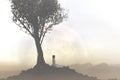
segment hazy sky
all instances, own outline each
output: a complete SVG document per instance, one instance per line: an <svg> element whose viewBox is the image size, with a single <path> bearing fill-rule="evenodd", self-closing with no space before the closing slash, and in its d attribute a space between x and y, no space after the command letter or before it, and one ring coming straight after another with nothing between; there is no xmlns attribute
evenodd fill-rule
<svg viewBox="0 0 120 80"><path fill-rule="evenodd" d="M64 8L68 10L69 13L69 17L66 21L59 25L54 27L53 31L49 32L46 36L43 46L44 53L46 61L50 64L51 64L51 58L52 54L56 54L56 59L58 64L65 64L67 65L75 63L88 63L88 62L92 63L97 64L105 62L111 64L120 64L120 4L119 6L120 2L119 0L60 0L61 3ZM36 60L36 51L34 43L34 41L31 36L28 35L21 31L18 26L13 23L12 20L12 15L10 9L10 4L9 0L0 0L0 61L1 65L6 65L9 63L18 65L21 67L32 66L35 64ZM65 58L64 60L63 62L63 58Z"/></svg>

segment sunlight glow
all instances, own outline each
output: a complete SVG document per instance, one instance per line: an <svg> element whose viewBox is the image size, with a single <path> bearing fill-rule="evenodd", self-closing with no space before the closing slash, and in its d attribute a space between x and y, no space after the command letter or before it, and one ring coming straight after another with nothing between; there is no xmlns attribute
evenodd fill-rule
<svg viewBox="0 0 120 80"><path fill-rule="evenodd" d="M69 10L69 13L68 20L59 25L52 31L46 35L46 39L44 42L43 48L45 53L45 59L50 63L51 59L51 55L54 53L57 55L58 63L62 64L79 63L84 63L88 62L93 63L95 64L104 62L112 64L119 64L120 62L120 45L120 14L119 6L120 8L120 1L118 0L73 0L60 0L60 2L64 8ZM34 40L28 35L21 31L20 30L18 26L13 23L12 18L12 14L10 8L10 2L7 0L0 0L0 29L0 61L15 62L19 63L20 64L25 61L24 66L28 65L26 64L31 64L30 60L32 59L32 64L35 64L36 58L36 51L34 43ZM64 63L62 63L61 59L68 55L69 55Z"/></svg>

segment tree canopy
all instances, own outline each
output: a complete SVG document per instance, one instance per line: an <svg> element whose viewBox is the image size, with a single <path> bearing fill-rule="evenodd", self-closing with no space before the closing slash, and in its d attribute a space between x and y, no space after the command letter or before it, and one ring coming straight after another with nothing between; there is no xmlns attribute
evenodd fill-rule
<svg viewBox="0 0 120 80"><path fill-rule="evenodd" d="M11 5L13 16L13 20L21 29L27 33L29 33L33 38L38 37L40 42L40 44L42 44L44 37L48 30L55 25L61 23L67 15L66 14L64 11L64 9L60 7L60 5L57 0L11 0L12 5Z"/></svg>

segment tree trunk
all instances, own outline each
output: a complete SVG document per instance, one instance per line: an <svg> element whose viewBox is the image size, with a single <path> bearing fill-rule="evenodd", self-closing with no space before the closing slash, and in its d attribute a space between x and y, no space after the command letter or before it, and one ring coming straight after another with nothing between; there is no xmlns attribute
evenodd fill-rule
<svg viewBox="0 0 120 80"><path fill-rule="evenodd" d="M39 36L39 32L38 23L36 22L38 22L36 18L32 20L34 20L33 27L34 25L34 38L37 51L37 62L35 67L38 67L46 65L45 64L45 62L42 49L40 42Z"/></svg>
<svg viewBox="0 0 120 80"><path fill-rule="evenodd" d="M41 45L39 41L40 40L36 38L34 39L35 41L37 52L37 62L36 67L44 66L45 64L45 62L42 49Z"/></svg>

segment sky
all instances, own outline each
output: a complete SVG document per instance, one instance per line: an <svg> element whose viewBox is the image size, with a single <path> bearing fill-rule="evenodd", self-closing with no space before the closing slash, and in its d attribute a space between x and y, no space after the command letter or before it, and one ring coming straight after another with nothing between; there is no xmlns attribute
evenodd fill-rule
<svg viewBox="0 0 120 80"><path fill-rule="evenodd" d="M57 64L64 65L78 64L89 63L97 64L101 63L116 64L120 64L120 13L120 9L119 11L120 5L119 6L120 2L119 0L68 0L59 0L61 4L61 6L67 10L68 14L68 19L67 19L62 23L54 27L52 31L48 32L46 36L43 44L43 48L45 59L47 63L51 64L51 57L53 54L56 55L56 60ZM18 26L13 23L12 18L12 14L10 8L10 4L9 0L0 0L0 62L0 66L3 66L12 65L12 64L16 66L20 69L31 67L33 67L36 63L36 59L37 53L36 55L36 50L33 38L29 35L23 32ZM63 58L65 58L64 60L63 62Z"/></svg>

